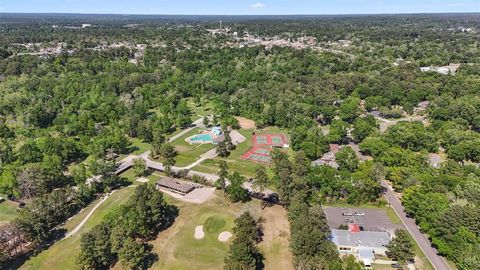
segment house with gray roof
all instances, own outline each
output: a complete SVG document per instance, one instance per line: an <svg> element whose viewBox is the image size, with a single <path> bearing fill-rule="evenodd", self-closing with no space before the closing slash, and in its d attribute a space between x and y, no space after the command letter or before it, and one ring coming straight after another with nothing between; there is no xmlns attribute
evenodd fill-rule
<svg viewBox="0 0 480 270"><path fill-rule="evenodd" d="M348 230L331 229L331 240L337 247L340 254L345 255L354 255L358 260L363 262L365 266L369 265L375 261L375 255L386 255L387 250L386 245L390 242L391 238L389 233L385 232L363 231L356 232Z"/></svg>

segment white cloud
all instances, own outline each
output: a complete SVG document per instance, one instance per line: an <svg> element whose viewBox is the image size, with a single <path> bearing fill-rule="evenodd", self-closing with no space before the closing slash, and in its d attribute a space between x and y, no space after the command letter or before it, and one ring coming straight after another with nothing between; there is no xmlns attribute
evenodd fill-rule
<svg viewBox="0 0 480 270"><path fill-rule="evenodd" d="M260 2L258 2L256 3L251 5L250 7L256 9L261 9L265 7L266 5Z"/></svg>

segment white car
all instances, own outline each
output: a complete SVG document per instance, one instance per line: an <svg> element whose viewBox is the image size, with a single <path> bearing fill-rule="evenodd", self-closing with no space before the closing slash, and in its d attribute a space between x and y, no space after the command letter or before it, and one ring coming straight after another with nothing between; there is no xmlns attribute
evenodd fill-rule
<svg viewBox="0 0 480 270"><path fill-rule="evenodd" d="M365 213L363 212L356 212L352 215L357 216L365 216Z"/></svg>

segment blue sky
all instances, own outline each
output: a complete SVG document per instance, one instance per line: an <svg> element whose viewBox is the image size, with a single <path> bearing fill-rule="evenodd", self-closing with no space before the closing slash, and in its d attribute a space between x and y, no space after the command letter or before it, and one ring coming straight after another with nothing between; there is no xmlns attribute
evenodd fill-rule
<svg viewBox="0 0 480 270"><path fill-rule="evenodd" d="M427 13L450 12L480 12L480 0L250 0L119 0L0 0L0 12L45 12L68 13L105 13L128 14L198 14L202 15L211 14L243 14L247 15L262 14L364 14L387 13Z"/></svg>

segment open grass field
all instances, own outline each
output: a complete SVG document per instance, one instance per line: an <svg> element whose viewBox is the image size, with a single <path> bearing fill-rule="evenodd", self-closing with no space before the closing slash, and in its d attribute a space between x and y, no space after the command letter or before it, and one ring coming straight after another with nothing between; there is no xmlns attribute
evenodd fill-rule
<svg viewBox="0 0 480 270"><path fill-rule="evenodd" d="M259 245L260 250L265 258L264 263L266 269L293 269L293 258L289 248L289 244L290 230L287 215L287 211L283 207L277 206L269 207L261 211L261 216L264 221L262 224L264 233L263 240Z"/></svg>
<svg viewBox="0 0 480 270"><path fill-rule="evenodd" d="M223 192L217 191L212 199L205 203L200 205L184 203L173 199L171 202L179 208L179 215L172 227L160 233L157 239L151 242L160 259L153 265L152 269L173 270L189 270L204 269L208 270L223 269L224 258L228 251L231 240L224 243L217 239L219 233L226 230L231 231L234 225L234 219L247 209L257 218L262 216L264 220L265 241L259 245L265 258L266 269L293 269L289 267L275 267L278 266L291 265L291 256L288 249L288 224L285 209L269 208L262 211L260 202L255 200L244 204L238 203L232 204L223 196ZM198 240L194 238L195 226L204 225L205 238Z"/></svg>
<svg viewBox="0 0 480 270"><path fill-rule="evenodd" d="M116 191L98 208L77 234L74 235L67 239L57 242L45 250L35 256L33 256L20 267L20 269L45 269L54 270L75 269L76 263L76 259L80 251L80 242L81 234L87 232L100 223L106 215L112 211L117 207L125 203L132 194L135 188L127 187ZM80 222L81 218L74 217L66 223L64 227L68 230L72 229ZM88 208L83 212L88 213Z"/></svg>
<svg viewBox="0 0 480 270"><path fill-rule="evenodd" d="M12 220L17 216L17 212L18 204L14 202L8 200L4 200L6 201L0 203L0 224L7 223Z"/></svg>

